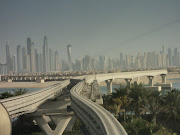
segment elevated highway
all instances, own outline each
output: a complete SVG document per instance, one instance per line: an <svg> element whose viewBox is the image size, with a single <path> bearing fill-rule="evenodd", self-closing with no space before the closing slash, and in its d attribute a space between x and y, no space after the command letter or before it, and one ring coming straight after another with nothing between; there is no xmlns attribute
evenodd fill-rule
<svg viewBox="0 0 180 135"><path fill-rule="evenodd" d="M71 101L72 108L77 115L83 122L88 130L92 135L127 135L126 131L124 129L114 116L111 114L109 112L99 105L90 100L86 98L81 95L81 91L84 89L85 85L86 85L84 81L81 81L75 86L71 89Z"/></svg>
<svg viewBox="0 0 180 135"><path fill-rule="evenodd" d="M96 79L99 82L106 81L109 95L112 91L112 81L115 79L125 79L129 86L132 79L143 76L147 76L149 79L149 85L153 84L153 77L157 75L161 75L163 84L165 81L165 75L167 74L167 70L152 70L148 71L127 72L117 73L98 74L81 76L73 77L74 81L75 80L81 81L73 87L70 92L71 98L71 105L73 110L76 114L84 123L88 130L91 134L114 135L125 135L127 134L119 122L115 119L113 115L103 108L97 104L86 98L81 95L83 90L86 89L85 85L90 84ZM2 100L0 100L0 113L2 114L0 117L0 134L7 135L11 134L11 127L10 120L23 114L35 112L38 106L44 103L50 99L56 98L62 91L62 89L70 84L70 80L67 80L62 82L43 90L15 97ZM53 132L50 133L53 134Z"/></svg>
<svg viewBox="0 0 180 135"><path fill-rule="evenodd" d="M44 89L38 91L23 95L5 99L1 100L0 101L0 111L2 115L0 115L0 134L5 135L11 134L11 124L10 120L21 115L34 112L36 111L37 107L49 100L54 98L61 94L63 88L68 86L70 82L71 81L67 80L62 82L61 82ZM3 109L4 107L5 109L5 110Z"/></svg>

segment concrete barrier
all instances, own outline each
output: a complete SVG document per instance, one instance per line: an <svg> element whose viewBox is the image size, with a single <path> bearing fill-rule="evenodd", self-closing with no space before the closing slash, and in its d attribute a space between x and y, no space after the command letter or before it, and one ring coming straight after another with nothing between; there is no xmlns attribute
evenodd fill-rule
<svg viewBox="0 0 180 135"><path fill-rule="evenodd" d="M4 106L0 103L0 135L11 135L12 128L11 127L11 123L8 112L7 111Z"/></svg>

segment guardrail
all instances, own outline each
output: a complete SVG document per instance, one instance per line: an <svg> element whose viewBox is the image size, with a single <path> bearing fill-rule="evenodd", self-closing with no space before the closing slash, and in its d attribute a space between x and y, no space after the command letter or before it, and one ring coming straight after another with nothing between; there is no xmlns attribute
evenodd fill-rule
<svg viewBox="0 0 180 135"><path fill-rule="evenodd" d="M80 95L81 91L85 88L85 82L81 81L83 82L80 82L72 88L70 92L71 94L71 101L72 108L77 115L83 122L86 126L88 130L91 134L96 134L101 135L99 134L106 135L127 135L126 131L124 129L114 116L105 109L99 105L88 99L87 98Z"/></svg>
<svg viewBox="0 0 180 135"><path fill-rule="evenodd" d="M55 84L47 88L39 90L39 91L34 92L26 94L19 96L9 98L1 100L0 101L0 102L6 109L11 119L12 119L26 113L30 113L35 111L39 105L40 105L49 99L52 99L59 95L62 91L63 88L70 84L70 81L68 80L64 81L63 81L60 83Z"/></svg>

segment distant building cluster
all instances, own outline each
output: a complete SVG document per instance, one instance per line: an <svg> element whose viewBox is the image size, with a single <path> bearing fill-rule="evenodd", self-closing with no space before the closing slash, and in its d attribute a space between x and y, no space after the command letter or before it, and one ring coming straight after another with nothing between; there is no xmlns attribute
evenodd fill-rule
<svg viewBox="0 0 180 135"><path fill-rule="evenodd" d="M9 74L32 73L43 73L57 71L55 72L66 71L108 71L115 70L138 69L160 68L175 67L180 66L180 54L175 47L174 53L170 47L166 53L164 47L164 45L159 53L154 51L150 52L138 53L136 57L131 55L120 53L120 58L112 58L104 56L100 56L97 58L92 57L88 55L84 56L82 59L78 59L72 60L72 45L68 44L67 47L67 61L59 58L58 52L48 48L48 41L45 35L43 45L43 50L42 54L38 53L37 48L36 50L34 44L31 40L31 38L27 38L27 47L19 45L17 47L17 55L11 55L9 49L9 43L6 44L6 64L0 64L0 74Z"/></svg>
<svg viewBox="0 0 180 135"><path fill-rule="evenodd" d="M38 53L37 49L35 48L34 44L31 40L31 38L27 38L27 47L23 47L20 45L17 46L17 55L11 55L9 49L10 48L8 42L6 45L6 64L0 64L0 74L9 74L32 73L56 71L60 71L60 64L59 55L57 51L53 52L51 48L50 50L48 47L48 43L46 35L44 38L43 49L43 50L42 54Z"/></svg>

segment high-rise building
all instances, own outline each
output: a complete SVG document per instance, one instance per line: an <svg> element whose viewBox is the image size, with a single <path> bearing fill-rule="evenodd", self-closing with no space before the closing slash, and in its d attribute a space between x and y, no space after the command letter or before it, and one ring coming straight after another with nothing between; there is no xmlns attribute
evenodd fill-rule
<svg viewBox="0 0 180 135"><path fill-rule="evenodd" d="M8 75L9 74L11 70L11 63L12 65L11 60L9 48L9 43L7 41L6 46L6 57L7 71Z"/></svg>
<svg viewBox="0 0 180 135"><path fill-rule="evenodd" d="M55 52L55 57L54 70L56 71L60 71L60 64L58 51Z"/></svg>
<svg viewBox="0 0 180 135"><path fill-rule="evenodd" d="M113 64L114 66L113 61L109 56L108 61L108 70L109 70L113 69Z"/></svg>
<svg viewBox="0 0 180 135"><path fill-rule="evenodd" d="M69 66L67 62L68 61L62 60L62 71L68 71L69 70Z"/></svg>
<svg viewBox="0 0 180 135"><path fill-rule="evenodd" d="M44 70L43 65L44 67L43 60L44 62L43 58L43 54L40 54L39 63L40 63L39 66L40 69L39 72L44 72Z"/></svg>
<svg viewBox="0 0 180 135"><path fill-rule="evenodd" d="M173 62L173 66L178 66L179 65L178 58L178 52L176 47L174 50Z"/></svg>
<svg viewBox="0 0 180 135"><path fill-rule="evenodd" d="M166 52L164 50L164 45L162 45L162 51L160 51L161 54Z"/></svg>
<svg viewBox="0 0 180 135"><path fill-rule="evenodd" d="M23 47L22 50L23 63L23 69L26 69L26 64L25 66L26 62L26 59L27 51L26 47Z"/></svg>
<svg viewBox="0 0 180 135"><path fill-rule="evenodd" d="M36 68L36 72L40 72L39 69L39 55L37 51L37 49L35 49L35 62Z"/></svg>
<svg viewBox="0 0 180 135"><path fill-rule="evenodd" d="M23 56L25 57L25 60L24 67L25 65L24 70L26 70L26 72L30 72L30 68L31 70L30 65L30 56L28 55Z"/></svg>
<svg viewBox="0 0 180 135"><path fill-rule="evenodd" d="M55 56L53 51L51 50L53 49L49 49L49 59L50 71L54 71L54 60L55 62L54 57Z"/></svg>
<svg viewBox="0 0 180 135"><path fill-rule="evenodd" d="M165 53L162 53L161 56L162 67L166 67L166 57Z"/></svg>
<svg viewBox="0 0 180 135"><path fill-rule="evenodd" d="M0 62L0 74L5 75L3 74L7 74L7 64L1 64Z"/></svg>
<svg viewBox="0 0 180 135"><path fill-rule="evenodd" d="M49 72L49 56L48 52L49 54L48 45L47 38L45 35L44 39L43 52L43 60L44 68L44 72Z"/></svg>
<svg viewBox="0 0 180 135"><path fill-rule="evenodd" d="M82 71L82 60L78 59L76 59L75 62L75 71Z"/></svg>
<svg viewBox="0 0 180 135"><path fill-rule="evenodd" d="M27 53L30 57L31 53L31 47L32 45L31 38L27 38Z"/></svg>
<svg viewBox="0 0 180 135"><path fill-rule="evenodd" d="M168 54L169 66L173 66L172 53L172 52L171 48L168 48Z"/></svg>
<svg viewBox="0 0 180 135"><path fill-rule="evenodd" d="M33 42L31 46L31 50L30 61L31 59L30 66L30 70L32 73L36 72L36 65L35 52L34 44Z"/></svg>
<svg viewBox="0 0 180 135"><path fill-rule="evenodd" d="M23 69L23 65L22 54L22 49L21 45L18 45L17 48L17 71L18 73L22 73Z"/></svg>
<svg viewBox="0 0 180 135"><path fill-rule="evenodd" d="M72 49L72 45L68 44L70 45L67 45L67 49L68 59L69 70L72 71L72 60L71 56L72 58L71 53Z"/></svg>
<svg viewBox="0 0 180 135"><path fill-rule="evenodd" d="M95 58L91 58L91 66L92 70L96 70L96 59Z"/></svg>
<svg viewBox="0 0 180 135"><path fill-rule="evenodd" d="M124 64L123 54L121 52L120 54L120 66L122 67Z"/></svg>
<svg viewBox="0 0 180 135"><path fill-rule="evenodd" d="M126 55L125 63L127 68L130 68L131 66L131 55Z"/></svg>
<svg viewBox="0 0 180 135"><path fill-rule="evenodd" d="M86 55L83 59L83 70L87 71L91 70L91 57L88 55Z"/></svg>
<svg viewBox="0 0 180 135"><path fill-rule="evenodd" d="M14 54L12 57L12 70L15 75L16 72L16 56Z"/></svg>
<svg viewBox="0 0 180 135"><path fill-rule="evenodd" d="M99 70L105 71L107 68L107 64L108 60L107 62L107 57L103 56L99 56Z"/></svg>
<svg viewBox="0 0 180 135"><path fill-rule="evenodd" d="M9 47L9 43L7 41L6 46L6 63L8 60L9 55L10 57Z"/></svg>

